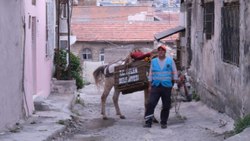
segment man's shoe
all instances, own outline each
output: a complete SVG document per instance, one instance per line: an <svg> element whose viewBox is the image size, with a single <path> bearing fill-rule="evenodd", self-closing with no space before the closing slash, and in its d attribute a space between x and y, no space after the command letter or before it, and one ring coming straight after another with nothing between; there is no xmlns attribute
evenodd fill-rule
<svg viewBox="0 0 250 141"><path fill-rule="evenodd" d="M146 128L151 128L151 124L144 124L143 127Z"/></svg>
<svg viewBox="0 0 250 141"><path fill-rule="evenodd" d="M168 128L167 127L167 124L161 124L161 128L164 129Z"/></svg>

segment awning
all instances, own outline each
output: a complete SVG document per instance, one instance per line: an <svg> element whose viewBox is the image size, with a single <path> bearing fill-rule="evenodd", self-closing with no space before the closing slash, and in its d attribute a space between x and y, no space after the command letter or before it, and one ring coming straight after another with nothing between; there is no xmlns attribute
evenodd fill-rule
<svg viewBox="0 0 250 141"><path fill-rule="evenodd" d="M173 28L160 32L156 34L154 35L156 36L154 36L157 41L161 40L162 39L177 33L180 32L185 31L185 27L180 26L176 26L178 27Z"/></svg>

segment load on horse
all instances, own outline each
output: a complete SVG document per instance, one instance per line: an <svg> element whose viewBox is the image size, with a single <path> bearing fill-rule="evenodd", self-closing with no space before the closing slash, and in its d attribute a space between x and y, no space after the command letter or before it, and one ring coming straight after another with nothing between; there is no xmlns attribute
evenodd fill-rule
<svg viewBox="0 0 250 141"><path fill-rule="evenodd" d="M134 50L123 60L119 60L109 64L98 67L93 73L94 79L97 86L100 86L101 83L104 82L104 90L101 97L101 113L103 117L103 119L107 119L107 117L105 109L106 104L106 100L112 88L115 87L114 92L113 99L114 107L115 105L116 114L120 116L121 120L125 118L125 116L121 113L118 101L120 93L126 94L138 91L144 90L144 106L146 107L147 102L149 97L148 86L147 74L149 69L150 64L149 62L154 55L155 54L153 51L149 53L144 53L139 50Z"/></svg>

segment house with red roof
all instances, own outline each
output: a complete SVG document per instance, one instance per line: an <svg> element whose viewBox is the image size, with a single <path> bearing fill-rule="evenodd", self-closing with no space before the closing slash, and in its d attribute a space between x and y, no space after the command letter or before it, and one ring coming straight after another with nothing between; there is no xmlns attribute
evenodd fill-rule
<svg viewBox="0 0 250 141"><path fill-rule="evenodd" d="M72 24L72 33L76 36L77 40L75 44L73 45L72 50L76 52L83 60L98 61L104 61L105 56L103 57L105 49L114 48L120 48L128 46L131 46L131 50L134 48L153 48L154 44L154 34L169 28L173 28L175 25L169 25L164 22L128 22L130 21L124 22L114 22L108 21L106 22L88 22L76 23ZM172 42L176 40L177 36L172 36L165 39L165 41ZM116 55L119 57L125 57L122 52ZM120 59L114 56L112 57L114 58Z"/></svg>
<svg viewBox="0 0 250 141"><path fill-rule="evenodd" d="M116 52L112 57L105 56L105 50L111 51L117 48L125 48L131 50L135 48L148 48L153 49L155 42L154 35L159 32L176 27L179 23L178 24L178 20L174 20L170 22L166 20L159 21L155 21L154 15L155 15L154 9L152 7L144 6L122 6L118 7L112 6L107 7L85 6L77 6L73 8L71 27L71 31L74 36L76 36L76 42L71 48L72 51L79 56L82 60L87 61L104 61L108 63L126 56L127 54L123 52L119 53ZM174 35L163 39L170 45L173 45L178 36ZM174 17L170 19L178 19ZM173 15L177 17L179 15Z"/></svg>

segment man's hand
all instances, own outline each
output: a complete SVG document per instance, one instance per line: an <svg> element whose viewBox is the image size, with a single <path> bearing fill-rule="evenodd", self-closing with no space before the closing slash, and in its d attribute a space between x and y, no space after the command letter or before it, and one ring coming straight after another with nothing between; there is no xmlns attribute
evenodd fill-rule
<svg viewBox="0 0 250 141"><path fill-rule="evenodd" d="M178 80L173 80L174 83L178 83Z"/></svg>
<svg viewBox="0 0 250 141"><path fill-rule="evenodd" d="M177 90L178 88L177 83L174 83L173 88L173 89Z"/></svg>

